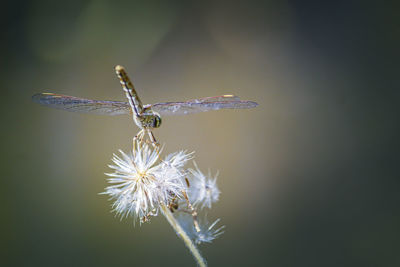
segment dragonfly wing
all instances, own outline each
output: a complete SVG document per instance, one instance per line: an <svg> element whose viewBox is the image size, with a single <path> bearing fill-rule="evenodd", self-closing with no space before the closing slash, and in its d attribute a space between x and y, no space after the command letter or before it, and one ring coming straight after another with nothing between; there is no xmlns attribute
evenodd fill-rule
<svg viewBox="0 0 400 267"><path fill-rule="evenodd" d="M256 107L258 104L252 101L241 101L238 97L229 95L229 96L208 97L199 99L191 100L184 102L173 102L159 103L151 105L150 107L153 111L158 112L161 116L178 115L184 115L189 114L209 111L223 109L247 109Z"/></svg>
<svg viewBox="0 0 400 267"><path fill-rule="evenodd" d="M186 101L187 102L197 102L195 103L204 102L221 102L236 101L240 101L240 99L238 96L230 95L221 95L223 96L218 96L208 97L197 99Z"/></svg>
<svg viewBox="0 0 400 267"><path fill-rule="evenodd" d="M103 115L121 115L130 113L130 107L129 103L125 102L115 101L102 101L85 99L76 97L57 94L49 93L40 93L32 96L32 100L42 105L58 109L75 112L96 114Z"/></svg>

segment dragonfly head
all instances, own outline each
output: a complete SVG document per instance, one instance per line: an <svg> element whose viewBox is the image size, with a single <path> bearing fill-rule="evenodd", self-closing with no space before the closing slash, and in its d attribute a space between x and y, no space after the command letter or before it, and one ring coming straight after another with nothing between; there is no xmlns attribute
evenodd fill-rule
<svg viewBox="0 0 400 267"><path fill-rule="evenodd" d="M160 127L162 121L160 116L158 113L151 111L153 110L149 110L145 112L140 116L136 117L135 115L134 118L134 119L137 125L141 128L156 128Z"/></svg>
<svg viewBox="0 0 400 267"><path fill-rule="evenodd" d="M152 124L153 122L152 128L156 128L160 127L162 120L160 116L161 115L159 115L156 113L155 112L153 117Z"/></svg>

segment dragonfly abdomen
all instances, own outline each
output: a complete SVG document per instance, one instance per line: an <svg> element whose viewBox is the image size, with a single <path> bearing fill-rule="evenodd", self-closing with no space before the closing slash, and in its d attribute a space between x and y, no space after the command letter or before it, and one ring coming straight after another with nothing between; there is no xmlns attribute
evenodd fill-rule
<svg viewBox="0 0 400 267"><path fill-rule="evenodd" d="M119 79L128 100L132 108L132 110L134 110L136 114L135 113L136 116L140 115L143 111L143 105L139 97L138 96L134 87L123 67L119 65L118 64L115 68L116 73Z"/></svg>

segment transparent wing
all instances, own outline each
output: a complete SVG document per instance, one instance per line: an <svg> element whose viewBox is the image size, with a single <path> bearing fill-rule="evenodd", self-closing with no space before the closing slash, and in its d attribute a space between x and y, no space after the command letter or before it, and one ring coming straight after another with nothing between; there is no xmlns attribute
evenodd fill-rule
<svg viewBox="0 0 400 267"><path fill-rule="evenodd" d="M243 101L239 99L239 97L231 95L225 95L223 96L209 97L191 100L183 102L173 102L157 103L152 105L148 105L144 108L150 108L154 111L158 112L161 116L178 115L182 115L221 109L247 109L256 107L258 104L252 101Z"/></svg>
<svg viewBox="0 0 400 267"><path fill-rule="evenodd" d="M190 102L188 101L195 102L219 102L236 101L240 101L240 99L238 96L230 95L222 95L222 96L204 97L205 98L196 99L185 101L186 102Z"/></svg>
<svg viewBox="0 0 400 267"><path fill-rule="evenodd" d="M125 102L115 101L102 101L85 99L76 97L57 94L49 93L41 93L33 95L32 100L42 105L54 108L59 109L75 112L87 113L103 115L118 115L129 114L131 110L129 103Z"/></svg>

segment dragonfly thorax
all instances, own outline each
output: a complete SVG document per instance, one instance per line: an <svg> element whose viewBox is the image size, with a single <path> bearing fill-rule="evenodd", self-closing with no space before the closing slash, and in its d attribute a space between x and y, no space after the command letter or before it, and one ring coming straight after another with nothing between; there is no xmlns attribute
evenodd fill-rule
<svg viewBox="0 0 400 267"><path fill-rule="evenodd" d="M142 129L145 128L156 128L160 127L162 121L160 115L157 113L151 110L147 110L139 116L133 116L134 118L134 120L137 126Z"/></svg>

